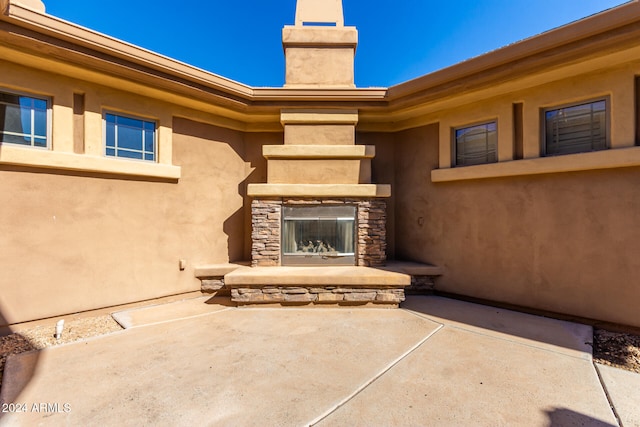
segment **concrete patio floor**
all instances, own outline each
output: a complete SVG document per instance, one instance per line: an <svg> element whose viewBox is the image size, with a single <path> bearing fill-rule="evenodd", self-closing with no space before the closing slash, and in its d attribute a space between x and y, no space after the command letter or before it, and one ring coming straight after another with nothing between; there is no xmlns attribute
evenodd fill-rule
<svg viewBox="0 0 640 427"><path fill-rule="evenodd" d="M591 327L437 297L410 297L401 309L349 308L236 308L206 303L203 298L116 313L114 317L129 328L124 331L89 340L8 358L0 401L27 408L24 413L0 413L0 426L97 426L288 425L354 426L390 425L495 426L619 426L609 398L625 427L638 425L639 375L601 369L600 377L591 359ZM606 393L599 376L607 385Z"/></svg>

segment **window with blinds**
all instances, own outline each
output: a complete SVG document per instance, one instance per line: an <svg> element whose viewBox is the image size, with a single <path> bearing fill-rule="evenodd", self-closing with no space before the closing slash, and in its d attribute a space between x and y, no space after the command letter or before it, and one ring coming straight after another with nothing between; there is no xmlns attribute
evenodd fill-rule
<svg viewBox="0 0 640 427"><path fill-rule="evenodd" d="M608 115L606 99L554 109L544 110L545 130L544 155L550 156L594 151L607 149L607 125Z"/></svg>
<svg viewBox="0 0 640 427"><path fill-rule="evenodd" d="M497 124L495 121L487 123L455 129L454 134L455 166L467 166L497 162Z"/></svg>

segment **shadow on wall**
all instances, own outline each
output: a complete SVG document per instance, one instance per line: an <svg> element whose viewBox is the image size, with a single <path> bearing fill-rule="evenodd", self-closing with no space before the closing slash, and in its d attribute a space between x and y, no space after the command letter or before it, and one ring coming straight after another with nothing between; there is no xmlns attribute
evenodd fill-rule
<svg viewBox="0 0 640 427"><path fill-rule="evenodd" d="M174 118L173 126L174 144L174 158L183 168L181 182L190 186L189 194L197 194L199 199L188 201L199 204L193 208L204 208L213 210L210 216L215 217L215 211L220 209L225 212L225 217L215 221L222 220L223 232L227 238L228 260L232 262L250 258L251 200L247 195L246 187L250 183L266 181L266 161L262 155L262 146L266 144L282 144L282 133L248 133L182 118ZM234 196L239 196L242 201L241 206ZM217 222L210 227L219 227ZM215 254L217 258L223 254ZM207 231L214 233L211 229Z"/></svg>
<svg viewBox="0 0 640 427"><path fill-rule="evenodd" d="M246 165L249 171L246 175L243 181L238 184L238 192L243 198L243 208L244 242L243 244L244 248L242 260L251 260L251 255L252 239L251 235L252 231L252 214L251 209L253 198L247 195L247 188L250 183L262 183L267 182L267 163L262 153L264 145L279 145L283 144L284 137L282 133L250 133L244 135L244 154L242 158Z"/></svg>
<svg viewBox="0 0 640 427"><path fill-rule="evenodd" d="M243 153L233 147L236 153L245 163L249 165L251 171L246 176L237 186L237 194L243 198L243 204L242 208L238 209L223 222L223 231L227 236L228 256L229 262L247 261L251 259L251 234L252 230L251 221L251 210L252 198L247 195L247 186L251 183L260 183L267 179L259 172L261 169L260 159L256 159L247 154L245 149ZM238 235L238 230L242 230L241 235ZM244 141L245 147L249 143Z"/></svg>
<svg viewBox="0 0 640 427"><path fill-rule="evenodd" d="M564 408L556 408L546 412L549 419L548 427L582 426L597 427L616 427L616 426L577 412Z"/></svg>
<svg viewBox="0 0 640 427"><path fill-rule="evenodd" d="M244 249L244 239L236 236L238 230L244 230L244 210L246 207L237 210L223 222L223 232L227 235L228 258L230 263L241 261L245 258Z"/></svg>

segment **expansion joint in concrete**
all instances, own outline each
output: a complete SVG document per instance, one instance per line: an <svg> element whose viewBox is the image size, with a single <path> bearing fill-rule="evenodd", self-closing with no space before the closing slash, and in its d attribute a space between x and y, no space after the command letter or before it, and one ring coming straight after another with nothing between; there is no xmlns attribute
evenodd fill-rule
<svg viewBox="0 0 640 427"><path fill-rule="evenodd" d="M615 417L619 427L624 427L624 424L622 422L609 391L607 387L606 383L603 379L600 371L596 363L592 360L592 364L596 373L599 382L602 388L604 394Z"/></svg>
<svg viewBox="0 0 640 427"><path fill-rule="evenodd" d="M326 418L353 399L371 385L406 358L421 347L427 341L445 326L441 323L436 329L431 332L416 344L390 363L388 365L359 387L351 394L323 414L305 425L313 426L319 423Z"/></svg>

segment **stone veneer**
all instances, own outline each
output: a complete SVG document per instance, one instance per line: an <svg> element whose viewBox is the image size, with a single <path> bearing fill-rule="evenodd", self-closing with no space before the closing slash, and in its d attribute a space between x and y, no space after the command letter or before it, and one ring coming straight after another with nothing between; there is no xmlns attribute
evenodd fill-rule
<svg viewBox="0 0 640 427"><path fill-rule="evenodd" d="M357 227L357 255L356 260L358 266L376 267L385 265L386 259L386 201L379 199L353 199L349 198L341 199L302 199L273 198L269 199L253 199L252 204L252 266L281 266L281 243L282 205L355 205L357 209L356 217Z"/></svg>
<svg viewBox="0 0 640 427"><path fill-rule="evenodd" d="M301 304L358 304L373 303L386 305L391 304L396 305L405 300L404 290L390 287L363 288L357 287L333 286L265 286L263 287L244 287L231 289L231 295L232 301L242 304L288 303Z"/></svg>
<svg viewBox="0 0 640 427"><path fill-rule="evenodd" d="M411 274L411 285L405 289L404 293L412 295L430 295L435 293L435 281L438 275L415 275ZM218 296L230 296L230 289L225 285L224 276L204 276L199 278L201 281L201 292ZM343 286L334 288L320 288L333 293L353 293L374 292L371 290L350 288L348 289ZM359 296L350 296L345 299L337 296L333 297L326 295L316 300L311 300L308 302L326 302L334 298L336 302L343 301L349 301ZM250 297L242 295L250 293L256 293L250 288L240 288L235 294L237 298L243 301ZM274 294L279 293L286 294L293 294L290 290L295 288L287 287L279 287L277 292L270 287L264 294ZM320 292L317 287L310 287L300 286L307 289L308 293L325 293L324 291ZM376 300L380 301L388 297L381 295L376 295ZM282 297L285 301L289 301L292 297ZM264 298L266 303L269 299L274 297ZM400 294L397 292L390 292L393 294ZM335 291L335 289L340 289L340 291ZM378 289L375 291L380 291L383 289Z"/></svg>

